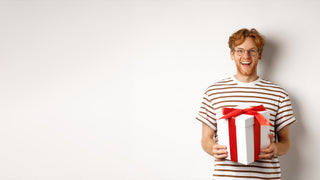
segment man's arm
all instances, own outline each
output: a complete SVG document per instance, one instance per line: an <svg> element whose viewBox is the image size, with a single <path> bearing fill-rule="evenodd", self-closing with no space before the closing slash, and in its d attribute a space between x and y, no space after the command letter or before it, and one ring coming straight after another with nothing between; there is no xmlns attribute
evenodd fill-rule
<svg viewBox="0 0 320 180"><path fill-rule="evenodd" d="M261 152L266 154L259 155L261 156L258 157L265 159L271 159L276 155L280 156L285 154L289 151L290 147L289 128L289 126L285 126L285 127L281 129L278 133L278 143L273 143L273 135L270 136L270 142L271 142L269 147L265 149L262 149Z"/></svg>
<svg viewBox="0 0 320 180"><path fill-rule="evenodd" d="M277 149L277 155L281 156L282 155L286 154L289 151L290 147L289 129L289 128L289 125L281 129L278 133L278 141L280 142L276 143Z"/></svg>
<svg viewBox="0 0 320 180"><path fill-rule="evenodd" d="M228 156L228 153L226 149L227 148L226 146L217 144L213 139L215 132L214 134L214 130L205 124L203 122L202 129L202 141L201 139L202 148L210 155L215 157L216 159L217 160L225 158Z"/></svg>

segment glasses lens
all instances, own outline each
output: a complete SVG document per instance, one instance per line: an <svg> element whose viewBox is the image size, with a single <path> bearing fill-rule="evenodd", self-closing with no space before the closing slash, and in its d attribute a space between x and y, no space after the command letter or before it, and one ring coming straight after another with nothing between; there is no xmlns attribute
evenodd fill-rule
<svg viewBox="0 0 320 180"><path fill-rule="evenodd" d="M236 50L236 52L238 56L242 56L244 54L245 50L241 49L237 49L239 50Z"/></svg>
<svg viewBox="0 0 320 180"><path fill-rule="evenodd" d="M249 50L250 57L251 56L256 56L257 52L256 50Z"/></svg>
<svg viewBox="0 0 320 180"><path fill-rule="evenodd" d="M250 56L256 56L257 54L257 50L253 49L250 50L238 49L236 50L235 51L238 56L243 56L245 53L246 50Z"/></svg>

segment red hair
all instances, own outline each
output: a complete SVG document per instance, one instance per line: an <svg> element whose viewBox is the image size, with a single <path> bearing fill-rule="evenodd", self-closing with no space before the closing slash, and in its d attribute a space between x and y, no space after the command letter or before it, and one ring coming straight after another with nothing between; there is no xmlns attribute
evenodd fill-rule
<svg viewBox="0 0 320 180"><path fill-rule="evenodd" d="M243 43L244 42L246 37L250 37L254 39L255 43L258 48L258 51L261 52L263 51L263 48L265 44L265 41L261 34L255 29L253 28L250 30L243 28L232 34L229 38L228 45L229 43L229 47L233 52L235 47Z"/></svg>

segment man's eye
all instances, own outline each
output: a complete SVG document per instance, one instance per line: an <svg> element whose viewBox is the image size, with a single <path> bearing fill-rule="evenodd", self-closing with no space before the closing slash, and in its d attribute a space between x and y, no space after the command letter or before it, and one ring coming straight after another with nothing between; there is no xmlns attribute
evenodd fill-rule
<svg viewBox="0 0 320 180"><path fill-rule="evenodd" d="M243 50L237 50L238 53L243 53L245 51Z"/></svg>

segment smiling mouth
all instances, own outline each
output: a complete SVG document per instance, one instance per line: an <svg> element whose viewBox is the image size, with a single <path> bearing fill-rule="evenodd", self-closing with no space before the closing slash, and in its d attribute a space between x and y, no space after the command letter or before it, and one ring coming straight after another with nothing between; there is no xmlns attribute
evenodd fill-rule
<svg viewBox="0 0 320 180"><path fill-rule="evenodd" d="M250 63L252 62L241 62L242 65L247 65L247 66L252 64Z"/></svg>

